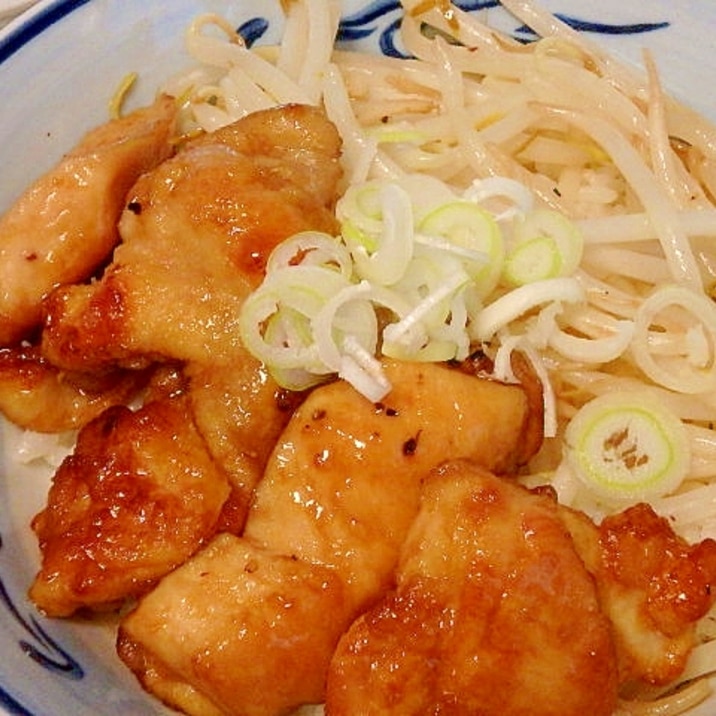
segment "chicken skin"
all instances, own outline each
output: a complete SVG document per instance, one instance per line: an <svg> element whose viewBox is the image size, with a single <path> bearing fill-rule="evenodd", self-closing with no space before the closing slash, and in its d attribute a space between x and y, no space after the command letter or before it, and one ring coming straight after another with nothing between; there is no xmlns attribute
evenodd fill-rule
<svg viewBox="0 0 716 716"><path fill-rule="evenodd" d="M332 231L336 227L332 210L340 168L338 162L340 142L337 132L319 109L303 106L291 106L254 113L222 129L186 144L176 155L140 179L132 189L119 226L122 241L101 280L91 285L62 288L48 297L42 343L43 353L52 363L67 370L92 371L112 366L141 367L152 361L175 360L211 365L232 362L240 349L238 318L243 299L261 281L266 258L275 245L297 231L312 229Z"/></svg>
<svg viewBox="0 0 716 716"><path fill-rule="evenodd" d="M122 405L109 409L80 431L75 451L62 463L53 479L46 506L35 518L32 525L42 550L42 566L30 589L31 600L49 616L67 616L82 608L98 610L116 607L127 599L143 593L161 577L189 557L214 534L230 488L225 475L213 461L191 419L185 396L153 401L134 413Z"/></svg>
<svg viewBox="0 0 716 716"><path fill-rule="evenodd" d="M126 194L141 174L153 168L173 152L172 138L176 108L173 98L162 96L153 105L106 124L88 133L76 147L65 156L59 164L32 184L0 219L0 346L6 346L25 338L40 324L42 300L57 286L87 279L107 259L118 240L117 222L126 202Z"/></svg>
<svg viewBox="0 0 716 716"><path fill-rule="evenodd" d="M403 545L395 589L353 623L334 653L328 677L326 711L328 715L387 714L398 716L433 714L496 716L611 716L617 702L617 667L608 618L600 610L595 584L575 550L569 533L559 518L557 504L548 497L535 495L468 462L451 462L432 472L423 485L421 508Z"/></svg>

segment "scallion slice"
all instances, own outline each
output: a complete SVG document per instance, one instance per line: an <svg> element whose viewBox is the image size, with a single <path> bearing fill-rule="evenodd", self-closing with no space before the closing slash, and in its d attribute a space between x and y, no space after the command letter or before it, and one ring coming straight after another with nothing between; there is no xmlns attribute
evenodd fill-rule
<svg viewBox="0 0 716 716"><path fill-rule="evenodd" d="M650 500L673 492L687 475L691 462L688 434L682 421L649 391L604 394L585 404L572 418L565 431L566 455L568 463L581 483L591 492L608 503L631 503Z"/></svg>

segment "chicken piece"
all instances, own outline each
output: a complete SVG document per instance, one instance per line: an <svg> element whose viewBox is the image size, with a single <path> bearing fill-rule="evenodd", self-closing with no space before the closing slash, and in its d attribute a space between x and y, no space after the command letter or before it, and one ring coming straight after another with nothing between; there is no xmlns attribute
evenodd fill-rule
<svg viewBox="0 0 716 716"><path fill-rule="evenodd" d="M238 535L243 529L254 488L263 474L267 460L280 434L304 395L281 389L263 365L244 350L237 350L237 358L232 364L219 366L194 364L186 366L184 373L188 381L187 391L196 425L214 459L226 472L232 486L232 495L223 508L222 528Z"/></svg>
<svg viewBox="0 0 716 716"><path fill-rule="evenodd" d="M155 365L152 369L150 379L146 388L143 393L142 403L147 404L152 402L165 400L180 396L187 392L188 388L188 381L186 377L183 364L178 363L164 363Z"/></svg>
<svg viewBox="0 0 716 716"><path fill-rule="evenodd" d="M169 705L196 716L273 716L290 713L292 704L320 702L323 698L324 678L335 643L335 636L349 626L344 620L333 623L333 629L324 629L327 621L346 618L342 582L331 570L257 548L247 540L227 534L217 536L210 545L167 577L122 621L118 637L118 653L146 688Z"/></svg>
<svg viewBox="0 0 716 716"><path fill-rule="evenodd" d="M381 404L372 404L343 381L315 389L293 416L278 443L257 490L246 527L246 535L273 551L336 567L349 585L357 605L363 605L390 584L400 547L417 510L421 479L448 456L472 458L487 469L500 473L516 470L518 460L530 459L522 452L525 426L532 425L528 399L522 387L474 377L443 365L388 361L384 369L394 388Z"/></svg>
<svg viewBox="0 0 716 716"><path fill-rule="evenodd" d="M558 515L557 504L548 497L532 494L516 484L496 477L469 463L452 461L431 474L424 486L420 511L403 546L396 589L353 623L335 651L328 677L326 712L329 716L384 714L395 716L433 714L505 716L611 716L617 704L617 671L609 623L599 608L595 586Z"/></svg>
<svg viewBox="0 0 716 716"><path fill-rule="evenodd" d="M522 429L521 444L520 452L514 456L516 465L523 465L528 463L541 448L544 435L543 424L544 400L542 384L532 365L523 353L519 351L512 351L510 359L512 371L516 380L524 390L528 405L527 420ZM484 379L490 379L494 374L494 361L479 349L457 364L458 368L469 375Z"/></svg>
<svg viewBox="0 0 716 716"><path fill-rule="evenodd" d="M125 203L127 192L142 173L151 169L171 154L175 109L174 99L160 96L153 105L106 124L88 133L76 147L55 167L32 184L0 219L0 345L5 346L25 338L41 321L41 302L55 286L87 279L106 259L118 240L117 222Z"/></svg>
<svg viewBox="0 0 716 716"><path fill-rule="evenodd" d="M116 249L113 263L96 284L59 289L48 298L42 344L45 355L56 365L69 370L90 371L117 364L136 368L150 361L172 359L209 364L232 363L239 347L238 315L245 296L260 283L267 256L276 244L301 229L335 230L335 220L332 211L340 169L338 161L340 141L336 130L319 109L305 106L290 106L254 113L231 125L187 144L177 155L137 181L119 225L123 243Z"/></svg>
<svg viewBox="0 0 716 716"><path fill-rule="evenodd" d="M667 520L658 516L647 504L639 504L620 513L606 517L597 528L584 514L561 508L562 518L572 534L581 557L596 580L601 606L612 622L617 651L620 683L631 688L639 684L665 685L678 678L696 641L695 634L696 622L709 611L716 599L716 542L710 538L692 546L675 534Z"/></svg>
<svg viewBox="0 0 716 716"><path fill-rule="evenodd" d="M142 389L149 378L147 372L113 370L108 373L95 375L66 373L49 364L41 355L37 346L21 346L0 349L0 410L7 418L20 427L38 432L57 433L78 429L112 405L126 403Z"/></svg>
<svg viewBox="0 0 716 716"><path fill-rule="evenodd" d="M41 610L51 616L67 616L81 608L102 609L115 607L126 599L143 593L167 572L183 562L214 534L229 488L225 474L216 467L190 417L185 396L151 402L134 413L122 405L110 408L80 431L74 453L66 458L54 476L45 509L34 518L32 526L38 538L42 555L41 568L30 589L30 597Z"/></svg>

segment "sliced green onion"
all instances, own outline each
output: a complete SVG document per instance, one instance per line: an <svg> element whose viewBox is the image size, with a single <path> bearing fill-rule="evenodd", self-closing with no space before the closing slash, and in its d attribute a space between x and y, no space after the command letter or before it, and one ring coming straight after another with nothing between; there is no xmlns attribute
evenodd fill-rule
<svg viewBox="0 0 716 716"><path fill-rule="evenodd" d="M239 320L242 340L248 350L264 363L281 385L299 390L336 375L352 383L364 396L375 400L390 389L379 361L380 354L404 360L423 361L462 360L468 356L473 342L488 340L512 320L544 303L583 300L585 293L576 279L563 276L580 253L582 247L571 223L552 212L532 211L533 197L528 189L514 180L499 178L484 180L459 197L439 179L416 174L402 176L390 181L375 180L351 186L337 204L336 215L342 227L338 238L319 232L302 232L279 244L268 259L266 276L261 286L245 301ZM519 221L512 272L529 278L488 305L484 301L496 288L503 272L506 251L498 218L477 203L478 199L491 199L492 205L509 208L500 217L528 215Z"/></svg>
<svg viewBox="0 0 716 716"><path fill-rule="evenodd" d="M425 236L445 240L438 247L443 250L454 247L455 255L464 259L464 268L479 288L482 295L488 295L496 286L501 272L504 256L504 248L500 229L493 217L486 211L472 202L459 200L439 207L425 216L418 227L418 232Z"/></svg>
<svg viewBox="0 0 716 716"><path fill-rule="evenodd" d="M548 339L549 345L565 357L571 360L589 364L609 362L618 358L627 350L632 341L634 330L634 325L632 321L623 320L615 322L615 333L599 338L589 338L572 335L560 329L556 324Z"/></svg>
<svg viewBox="0 0 716 716"><path fill-rule="evenodd" d="M342 357L341 348L345 336L350 335L355 343L372 354L376 351L378 330L376 316L372 304L366 299L371 289L369 284L364 281L358 284L350 284L329 298L317 313L311 319L312 333L317 346L319 358L330 371L340 373ZM343 310L343 326L339 320L339 314Z"/></svg>
<svg viewBox="0 0 716 716"><path fill-rule="evenodd" d="M476 340L486 341L493 337L498 330L525 313L542 304L554 302L566 302L573 303L585 301L585 291L575 278L553 278L521 286L505 294L483 308L473 322L473 330Z"/></svg>
<svg viewBox="0 0 716 716"><path fill-rule="evenodd" d="M310 371L303 368L279 368L278 366L272 365L269 371L271 375L277 383L285 389L298 392L306 390L326 382L326 374Z"/></svg>
<svg viewBox="0 0 716 716"><path fill-rule="evenodd" d="M561 262L555 241L549 237L538 237L520 244L508 254L504 269L504 279L508 285L518 286L554 277L560 274Z"/></svg>
<svg viewBox="0 0 716 716"><path fill-rule="evenodd" d="M667 285L654 291L638 308L635 318L635 332L632 348L632 353L637 364L651 380L672 390L689 394L697 394L713 391L716 387L716 305L713 300L684 286ZM659 356L656 344L658 336L670 334L676 339L675 344L680 347L682 354L673 356ZM675 331L664 330L664 325L669 326L669 312L678 311L687 319L677 322L682 332L684 324L688 327L684 335L678 334L674 336ZM696 340L698 332L702 332L703 341Z"/></svg>
<svg viewBox="0 0 716 716"><path fill-rule="evenodd" d="M246 299L242 307L239 324L241 338L247 350L269 367L284 370L303 369L320 375L331 372L320 359L310 325L311 319L318 314L332 296L351 284L338 273L328 269L309 266L290 266L268 274L263 284Z"/></svg>
<svg viewBox="0 0 716 716"><path fill-rule="evenodd" d="M294 235L277 245L268 258L265 273L270 274L279 269L297 265L310 266L319 266L335 269L348 280L353 271L351 256L345 245L334 237L322 232L314 231L304 231Z"/></svg>
<svg viewBox="0 0 716 716"><path fill-rule="evenodd" d="M545 209L537 209L514 221L514 243L505 260L503 278L508 285L519 286L541 280L572 275L580 263L583 249L583 239L577 227L566 217L558 212Z"/></svg>
<svg viewBox="0 0 716 716"><path fill-rule="evenodd" d="M499 222L516 216L525 215L533 209L534 197L528 188L523 184L513 179L505 177L489 177L484 179L476 180L463 194L463 199L479 204L483 204L491 199L498 199L507 200L509 206L494 218Z"/></svg>
<svg viewBox="0 0 716 716"><path fill-rule="evenodd" d="M452 341L436 339L435 329L444 325L451 308L450 298L470 280L465 273L458 272L434 291L429 294L398 322L387 325L383 332L383 353L388 356L404 359L408 356L412 356L412 360L437 361L455 358L458 346Z"/></svg>
<svg viewBox="0 0 716 716"><path fill-rule="evenodd" d="M416 244L413 258L400 280L390 287L405 298L411 307L417 306L428 295L439 289L445 282L447 278L459 273L468 276L463 270L460 262L450 255L437 251L426 251L424 247Z"/></svg>
<svg viewBox="0 0 716 716"><path fill-rule="evenodd" d="M373 204L375 196L371 189L364 197L362 192L356 192L355 206L362 210L361 203L368 205L362 215L348 214L343 224L342 233L355 265L355 269L359 276L383 285L389 285L398 281L403 274L412 256L413 242L413 220L412 205L409 195L398 185L389 183L380 187L376 196L380 202L377 210Z"/></svg>
<svg viewBox="0 0 716 716"><path fill-rule="evenodd" d="M367 350L350 335L344 341L342 346L344 353L338 373L338 376L353 385L356 390L374 402L381 400L390 390L392 386L384 374L382 366L372 353Z"/></svg>
<svg viewBox="0 0 716 716"><path fill-rule="evenodd" d="M671 493L679 486L687 474L691 462L688 434L682 421L671 412L650 392L637 391L628 393L610 393L595 398L580 409L568 424L565 434L566 458L576 476L587 489L607 502L632 502L646 501Z"/></svg>
<svg viewBox="0 0 716 716"><path fill-rule="evenodd" d="M382 208L380 198L381 183L376 180L359 185L350 186L339 200L336 207L336 215L341 224L341 232L345 243L349 246L353 244L363 245L365 250L369 252L376 251L378 238L382 231Z"/></svg>
<svg viewBox="0 0 716 716"><path fill-rule="evenodd" d="M442 181L427 174L416 173L401 175L394 181L408 193L411 198L416 227L420 225L425 216L440 206L459 200L460 197L455 194L449 186Z"/></svg>

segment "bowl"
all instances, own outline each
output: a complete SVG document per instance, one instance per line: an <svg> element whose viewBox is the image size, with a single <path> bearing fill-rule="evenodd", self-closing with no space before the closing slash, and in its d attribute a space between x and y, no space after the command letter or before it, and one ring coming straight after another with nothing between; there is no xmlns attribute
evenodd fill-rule
<svg viewBox="0 0 716 716"><path fill-rule="evenodd" d="M139 75L128 101L134 107L147 103L164 80L192 63L183 46L183 31L195 16L208 11L224 14L235 27L250 19L261 18L262 40L271 41L280 35L282 12L279 1L179 0L151 4L140 0L43 0L0 30L0 84L3 88L0 201L0 211L5 210L31 180L53 165L86 130L105 120L112 93L129 71ZM100 620L47 620L35 610L25 595L38 561L37 547L29 528L30 519L43 505L52 469L32 457L46 453L51 444L3 422L0 473L0 697L0 713L34 716L170 713L145 693L114 655L114 632ZM659 0L648 3L619 0L551 0L544 5L620 57L639 64L643 47L653 51L665 86L678 97L716 121L716 101L704 88L704 78L716 76L716 55L712 30L716 23L716 5L692 0L680 4ZM342 4L342 37L347 46L367 52L391 51L393 25L399 14L397 3L387 0L345 0ZM466 0L461 6L486 15L490 22L523 40L530 40L530 34L489 0ZM0 2L0 23L28 6L28 2ZM692 712L703 716L716 710L715 697ZM59 447L56 460L69 449Z"/></svg>

